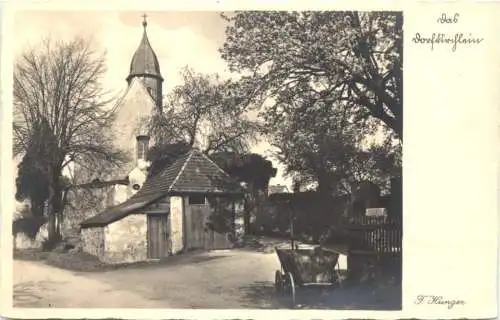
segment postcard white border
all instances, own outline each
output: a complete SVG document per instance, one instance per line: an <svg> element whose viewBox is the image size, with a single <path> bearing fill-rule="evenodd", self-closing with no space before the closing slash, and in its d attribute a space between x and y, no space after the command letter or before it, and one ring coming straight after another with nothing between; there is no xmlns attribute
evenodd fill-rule
<svg viewBox="0 0 500 320"><path fill-rule="evenodd" d="M14 318L114 318L132 319L203 318L364 318L379 319L402 318L489 318L496 314L496 285L494 291L488 282L495 282L497 255L498 226L497 201L497 180L498 110L500 94L500 38L497 31L500 27L495 14L500 7L497 3L460 2L346 1L233 1L189 1L165 3L157 1L11 1L2 5L2 50L1 55L2 117L1 194L13 194L11 154L12 54L8 44L13 40L12 19L14 10L121 10L148 11L159 10L228 11L246 9L271 10L305 10L309 9L338 10L403 10L405 17L404 91L405 101L404 195L405 235L403 242L404 250L403 311L375 311L257 310L200 310L100 309L12 309L12 242L10 222L13 210L13 199L3 197L1 203L2 215L1 234L2 246L1 273L2 315ZM432 206L443 209L439 203L429 203L426 207L414 201L415 197L423 196L422 187L435 191L434 182L431 178L426 186L412 184L412 179L422 175L429 176L428 172L415 172L416 168L422 169L422 164L431 165L425 157L434 156L447 157L437 149L438 144L427 141L435 154L429 154L425 142L437 132L425 132L425 128L436 130L436 119L425 121L419 110L428 106L417 104L435 103L435 99L421 98L428 86L425 81L432 81L431 75L424 76L418 72L423 69L417 64L415 52L426 56L430 52L411 44L412 31L408 21L419 20L419 30L432 30L433 19L440 11L459 12L470 19L466 28L472 28L486 39L483 48L471 52L472 57L456 67L465 69L464 74L474 74L482 79L459 79L461 74L450 71L448 77L438 74L434 76L446 81L441 83L443 92L452 87L459 97L452 101L442 101L440 114L455 109L454 116L464 118L442 128L441 137L443 145L449 150L464 149L463 158L449 163L464 180L450 181L443 185L443 199L461 201L468 210L460 209L461 205L452 205L450 210L434 216L428 212ZM438 283L449 273L461 274L456 270L435 269L438 275L419 274L419 263L424 268L433 259L443 261L442 253L448 254L446 259L458 261L456 267L471 271L468 259L475 258L479 269L474 275L480 284L473 290L484 295L484 303L477 302L449 310L432 306L415 306L411 299L419 291L418 284L432 278L435 283L420 294L431 294L442 289L460 298L469 289L450 282ZM443 233L438 244L429 227L448 220L448 229L464 230L464 223L479 229L470 231L468 242L461 241L463 235ZM452 184L461 183L482 189L480 193L470 190L475 199L458 199L445 192L447 188L454 190ZM475 105L466 105L460 94L469 89L470 94L479 99ZM475 108L485 122L466 123L475 116L465 108ZM473 208L483 221L471 220L460 215L471 214ZM434 55L448 55L451 62L458 55L437 50ZM477 158L467 158L467 152L476 152ZM438 176L439 171L429 167L429 171ZM438 100L448 95L442 95L436 94ZM473 283L457 278L457 282ZM473 170L476 177L466 173ZM441 254L426 256L427 252ZM427 63L438 63L429 59ZM472 135L475 140L467 139ZM453 132L447 135L442 132ZM418 211L427 208L426 212Z"/></svg>

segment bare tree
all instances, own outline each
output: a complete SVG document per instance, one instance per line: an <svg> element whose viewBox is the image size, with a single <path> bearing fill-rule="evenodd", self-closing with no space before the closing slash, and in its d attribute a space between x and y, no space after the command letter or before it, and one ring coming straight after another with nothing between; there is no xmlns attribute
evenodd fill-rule
<svg viewBox="0 0 500 320"><path fill-rule="evenodd" d="M67 41L43 40L37 45L27 49L16 59L14 69L14 121L13 125L14 137L13 152L15 157L24 154L29 150L38 154L36 165L46 177L48 184L48 220L49 242L54 243L59 237L56 227L56 216L61 215L63 211L61 177L64 168L72 162L88 168L103 162L118 166L126 157L112 145L112 139L109 129L115 114L107 107L113 99L106 99L107 94L103 89L100 81L106 70L104 53L99 53L93 49L91 40L77 38Z"/></svg>
<svg viewBox="0 0 500 320"><path fill-rule="evenodd" d="M249 143L255 141L259 130L258 122L250 120L246 112L247 111L237 99L242 95L238 93L239 88L232 81L223 81L216 75L206 75L197 73L186 67L182 72L183 84L176 87L167 97L163 113L153 115L149 121L151 130L157 144L184 142L190 146L197 146L205 153L209 154L222 151L243 152L248 151Z"/></svg>

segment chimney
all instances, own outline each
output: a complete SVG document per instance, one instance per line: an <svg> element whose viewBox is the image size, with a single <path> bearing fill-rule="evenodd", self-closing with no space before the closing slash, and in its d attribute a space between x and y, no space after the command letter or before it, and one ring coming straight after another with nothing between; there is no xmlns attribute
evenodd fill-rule
<svg viewBox="0 0 500 320"><path fill-rule="evenodd" d="M137 161L137 166L141 167L141 165L146 163L147 159L147 155L149 146L149 136L147 135L139 135L136 137L137 143L136 141Z"/></svg>

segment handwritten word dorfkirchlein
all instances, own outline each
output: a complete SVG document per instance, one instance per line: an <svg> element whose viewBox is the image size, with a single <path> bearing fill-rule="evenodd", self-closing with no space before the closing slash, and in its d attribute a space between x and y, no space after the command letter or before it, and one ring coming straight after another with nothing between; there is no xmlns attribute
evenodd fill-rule
<svg viewBox="0 0 500 320"><path fill-rule="evenodd" d="M430 45L432 51L436 45L442 45L442 44L451 46L451 51L454 52L457 50L458 45L476 45L481 43L485 38L481 38L473 37L470 33L467 36L463 33L455 33L454 35L450 35L443 33L433 33L429 36L422 36L418 31L412 39L413 42L417 44L426 44Z"/></svg>

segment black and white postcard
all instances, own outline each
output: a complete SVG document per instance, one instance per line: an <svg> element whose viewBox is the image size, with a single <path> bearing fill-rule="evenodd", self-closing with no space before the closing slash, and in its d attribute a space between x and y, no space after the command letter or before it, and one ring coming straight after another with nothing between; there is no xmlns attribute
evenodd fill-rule
<svg viewBox="0 0 500 320"><path fill-rule="evenodd" d="M2 12L1 205L2 209L1 314L8 318L159 318L284 318L446 319L461 318L495 318L497 309L497 175L500 113L500 26L497 3L395 2L218 2L170 4L150 1L22 1L5 3Z"/></svg>

